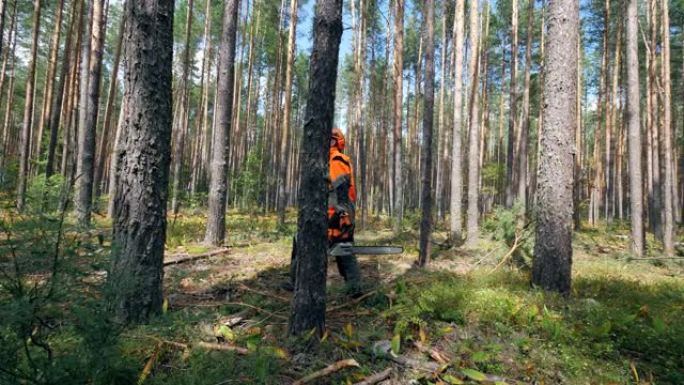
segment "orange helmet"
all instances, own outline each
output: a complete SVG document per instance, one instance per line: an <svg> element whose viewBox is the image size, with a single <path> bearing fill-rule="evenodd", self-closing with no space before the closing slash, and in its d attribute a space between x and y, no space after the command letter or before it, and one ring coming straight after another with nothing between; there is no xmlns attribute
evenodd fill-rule
<svg viewBox="0 0 684 385"><path fill-rule="evenodd" d="M332 146L336 146L340 151L343 151L345 147L345 139L341 129L335 126L332 130L331 137L331 141L335 141L335 143L330 145Z"/></svg>

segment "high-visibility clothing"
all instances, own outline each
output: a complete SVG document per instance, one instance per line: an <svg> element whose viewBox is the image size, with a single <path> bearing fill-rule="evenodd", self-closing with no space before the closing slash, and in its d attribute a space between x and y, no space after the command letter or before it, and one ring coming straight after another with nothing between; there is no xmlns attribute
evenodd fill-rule
<svg viewBox="0 0 684 385"><path fill-rule="evenodd" d="M328 225L328 238L331 243L346 241L353 241L353 237L356 195L355 185L350 158L341 152L337 146L330 147L329 166Z"/></svg>

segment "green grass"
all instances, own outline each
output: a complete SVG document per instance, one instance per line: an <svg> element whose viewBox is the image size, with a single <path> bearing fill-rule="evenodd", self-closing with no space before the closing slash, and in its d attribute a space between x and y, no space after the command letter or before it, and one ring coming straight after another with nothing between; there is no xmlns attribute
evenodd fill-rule
<svg viewBox="0 0 684 385"><path fill-rule="evenodd" d="M326 336L314 350L286 337L289 302L241 290L241 285L280 296L288 296L277 288L285 279L291 237L295 228L292 214L286 226L279 229L275 216L230 212L228 218L229 244L235 246L227 255L167 268L165 286L170 308L147 325L123 328L110 322L101 294L107 288L97 283L83 286L82 278L108 265L108 242L101 246L94 237L75 237L79 230L68 220L69 241L64 243L64 279L58 296L33 304L11 296L3 285L0 291L0 359L31 378L31 365L25 355L26 348L47 372L37 374L40 383L137 384L146 364L155 358L144 384L285 384L341 359L355 358L362 366L327 376L321 383L349 384L395 364L373 353L373 345L380 341L400 340L399 353L427 363L431 358L412 347L415 340L446 353L451 363L440 375L396 368L395 373L403 382L418 378L422 384L446 382L471 370L527 383L564 384L636 384L635 371L640 380L658 384L684 384L684 283L681 264L625 260L627 242L625 225L584 230L576 234L573 291L568 299L531 288L527 274L508 265L492 273L500 257L506 253L506 234L502 234L502 223L515 223L491 217L479 248L471 250L435 248L432 267L424 271L409 267L416 255L417 231L408 228L415 218L409 217L400 236L392 236L387 218L370 218L366 232L359 232L358 241L367 244L399 244L405 246L405 255L380 260L381 278L370 283L377 293L360 303L328 314ZM26 260L27 273L45 268L56 226L54 218L28 217L11 222ZM167 247L172 254L177 249L193 254L206 251L203 240L205 216L181 215L169 218ZM199 341L216 341L216 329L225 318L246 311L246 323L231 328L232 344L249 349L248 355L198 349L184 350L158 341L171 341L192 346ZM16 328L35 324L33 316L39 316L50 327L40 326L38 332L50 344L53 355L51 362L39 347L22 343ZM329 287L328 300L334 307L347 301L338 282ZM107 220L97 219L96 228L108 228ZM435 238L442 242L445 229L438 229ZM452 270L458 263L467 264L469 269ZM236 303L248 304L262 310L257 311Z"/></svg>

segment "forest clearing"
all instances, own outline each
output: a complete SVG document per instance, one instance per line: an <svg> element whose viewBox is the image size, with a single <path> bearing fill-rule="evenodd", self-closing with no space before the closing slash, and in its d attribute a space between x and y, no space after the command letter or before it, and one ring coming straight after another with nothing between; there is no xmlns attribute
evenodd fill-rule
<svg viewBox="0 0 684 385"><path fill-rule="evenodd" d="M684 1L661 0L0 0L0 385L237 384L414 384L419 385L684 384Z"/></svg>

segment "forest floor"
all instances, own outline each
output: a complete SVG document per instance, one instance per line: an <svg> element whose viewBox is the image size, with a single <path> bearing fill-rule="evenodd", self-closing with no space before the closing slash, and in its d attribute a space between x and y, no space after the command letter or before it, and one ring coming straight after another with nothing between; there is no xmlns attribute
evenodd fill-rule
<svg viewBox="0 0 684 385"><path fill-rule="evenodd" d="M115 345L126 366L121 378L134 376L139 384L289 384L342 360L355 359L311 383L353 384L381 371L388 375L385 384L683 384L684 376L684 264L678 260L630 260L627 253L628 231L622 227L587 229L574 234L573 292L568 299L531 288L526 268L500 262L511 248L497 237L495 228L483 233L481 242L473 249L445 247L445 233L436 231L432 260L426 270L415 269L417 233L409 222L400 236L392 236L387 219L373 219L357 236L356 244L389 244L405 246L403 255L359 257L367 294L356 300L345 296L343 282L332 259L329 264L327 330L320 342L287 339L290 293L280 288L287 281L293 223L278 229L274 216L231 213L228 219L228 247L204 258L165 266L165 312L148 325L123 330ZM212 251L201 244L205 217L190 212L168 219L167 261ZM100 256L85 281L101 281L109 250L104 219L94 229L80 234L79 247L91 243L91 254ZM71 343L66 339L55 344L64 348Z"/></svg>

